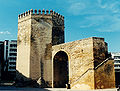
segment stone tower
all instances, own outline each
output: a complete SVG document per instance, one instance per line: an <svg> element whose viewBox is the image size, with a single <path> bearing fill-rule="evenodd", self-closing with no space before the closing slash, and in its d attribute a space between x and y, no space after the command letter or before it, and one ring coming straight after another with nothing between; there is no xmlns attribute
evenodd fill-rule
<svg viewBox="0 0 120 91"><path fill-rule="evenodd" d="M51 87L52 83L52 61L51 63L52 57L52 46L55 45L59 44L64 43L64 17L61 15L52 11L51 9L50 13L47 9L45 12L44 8L42 11L40 10L37 11L35 8L34 12L31 8L31 10L19 15L18 18L18 32L17 51L17 62L16 66L17 74L17 80L21 80L26 81L29 79L30 80L35 80L41 85L43 85L47 87Z"/></svg>

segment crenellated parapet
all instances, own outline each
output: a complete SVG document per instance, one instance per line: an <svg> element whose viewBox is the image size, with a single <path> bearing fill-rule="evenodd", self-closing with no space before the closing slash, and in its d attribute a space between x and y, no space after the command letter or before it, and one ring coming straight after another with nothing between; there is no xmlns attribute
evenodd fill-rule
<svg viewBox="0 0 120 91"><path fill-rule="evenodd" d="M50 10L46 10L42 9L44 10L38 9L40 10L34 9L36 10L30 9L32 10L29 10L19 15L18 14L18 19L20 19L27 16L31 15L35 15L38 16L36 15L45 16L54 16L63 20L64 20L64 16L60 15L60 14L55 12L55 11L52 10L48 11Z"/></svg>

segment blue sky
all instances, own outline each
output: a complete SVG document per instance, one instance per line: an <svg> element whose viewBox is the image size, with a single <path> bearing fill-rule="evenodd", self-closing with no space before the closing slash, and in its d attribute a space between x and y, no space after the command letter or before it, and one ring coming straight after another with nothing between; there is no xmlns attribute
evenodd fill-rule
<svg viewBox="0 0 120 91"><path fill-rule="evenodd" d="M31 9L47 9L51 10L52 9L65 17L65 38L66 42L68 42L77 40L90 37L103 37L108 44L109 51L114 52L120 52L120 1L118 0L0 0L0 40L4 40L7 39L11 40L13 39L17 39L17 30L18 18L18 14L19 14Z"/></svg>

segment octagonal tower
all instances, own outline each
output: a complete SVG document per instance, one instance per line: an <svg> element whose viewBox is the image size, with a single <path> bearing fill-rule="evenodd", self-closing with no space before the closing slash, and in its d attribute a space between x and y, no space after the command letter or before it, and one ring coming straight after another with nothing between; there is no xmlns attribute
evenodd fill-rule
<svg viewBox="0 0 120 91"><path fill-rule="evenodd" d="M17 62L16 66L17 74L17 80L21 80L22 79L23 81L32 80L36 80L39 84L47 87L51 87L52 83L52 61L51 63L52 57L52 45L54 45L64 43L64 17L61 15L51 10L51 11L46 10L45 12L44 8L41 12L41 10L32 10L31 8L31 10L21 14L18 17L18 32L17 51Z"/></svg>

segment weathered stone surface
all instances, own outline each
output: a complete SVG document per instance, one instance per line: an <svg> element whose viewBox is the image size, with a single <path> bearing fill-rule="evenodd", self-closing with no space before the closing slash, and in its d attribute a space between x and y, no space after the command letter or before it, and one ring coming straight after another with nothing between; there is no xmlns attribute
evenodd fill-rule
<svg viewBox="0 0 120 91"><path fill-rule="evenodd" d="M17 73L17 75L18 77L16 78L21 79L21 77L19 76L23 76L22 75L28 77L29 79L30 75L30 60L28 60L30 57L30 44L31 30L31 16L27 16L23 18L21 19L23 20L18 20L18 33L17 48L18 49L17 56L18 54L17 59L16 66L17 66L16 70L20 72L18 73L21 73L21 75L18 75Z"/></svg>
<svg viewBox="0 0 120 91"><path fill-rule="evenodd" d="M38 83L42 87L63 87L63 88L67 86L68 88L75 89L89 89L110 88L114 88L115 86L115 76L113 68L114 68L113 61L104 61L107 57L108 52L107 48L107 44L105 43L103 38L93 37L85 39L75 41L67 43L64 43L64 19L61 15L52 13L48 14L47 12L46 15L44 9L42 14L33 13L32 9L27 15L23 14L19 16L18 25L18 31L17 62L17 81L20 82L29 82L25 84L32 84L32 81Z"/></svg>
<svg viewBox="0 0 120 91"><path fill-rule="evenodd" d="M108 52L107 49L106 43L104 42L104 38L99 38L101 39L95 38L93 38L93 49L94 61L94 65L95 67L100 64L103 60L105 60L108 53L106 52Z"/></svg>
<svg viewBox="0 0 120 91"><path fill-rule="evenodd" d="M32 13L28 15L18 19L18 37L17 58L17 78L18 80L23 79L23 81L27 80L28 77L28 80L35 80L41 85L44 87L51 87L52 85L52 61L51 63L52 57L52 45L63 43L64 43L64 19L63 19L59 16L55 14L50 15L36 14Z"/></svg>
<svg viewBox="0 0 120 91"><path fill-rule="evenodd" d="M89 38L76 41L68 43L57 45L53 46L52 49L53 47L52 55L52 59L54 59L54 55L58 52L60 51L64 51L68 55L69 71L69 83L72 89L99 89L99 85L95 83L98 79L101 80L102 86L102 88L115 88L115 82L114 75L115 77L114 70L113 72L114 67L113 63L109 62L110 66L109 68L113 69L111 71L110 69L108 74L104 73L108 70L105 71L104 68L109 69L105 67L107 66L100 66L99 68L98 65L100 65L106 59L106 54L107 50L106 43L105 43L103 38L93 37L91 38ZM97 76L99 75L96 75L101 73L98 71L102 71L102 76L101 74L98 78ZM107 80L101 79L105 77L106 77ZM108 64L106 63L105 63L106 65ZM98 67L98 68L96 69L97 66ZM109 82L110 80L111 82L111 83ZM64 73L64 70L63 71ZM53 77L54 79L54 76Z"/></svg>
<svg viewBox="0 0 120 91"><path fill-rule="evenodd" d="M60 51L65 51L63 52L67 53L68 57L69 67L69 81L70 81L69 83L71 84L77 80L78 80L79 77L86 71L90 68L93 68L94 67L93 60L93 39L91 38L87 38L89 39L85 39L72 42L58 45L53 46L52 49L53 47L52 55L53 59L52 57L53 60L55 54Z"/></svg>
<svg viewBox="0 0 120 91"><path fill-rule="evenodd" d="M114 60L109 60L106 62L98 68L95 70L95 89L102 89L115 88L115 78L114 65Z"/></svg>

